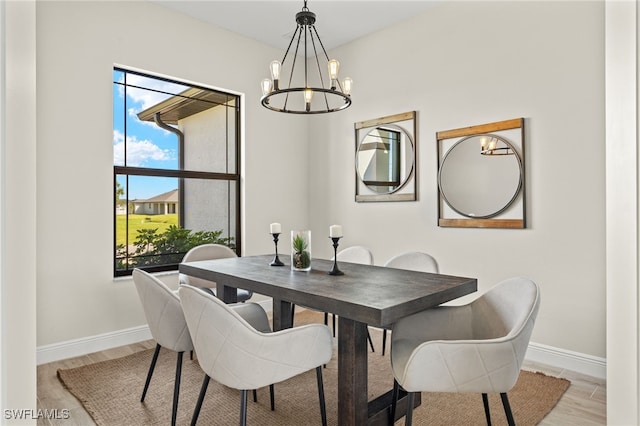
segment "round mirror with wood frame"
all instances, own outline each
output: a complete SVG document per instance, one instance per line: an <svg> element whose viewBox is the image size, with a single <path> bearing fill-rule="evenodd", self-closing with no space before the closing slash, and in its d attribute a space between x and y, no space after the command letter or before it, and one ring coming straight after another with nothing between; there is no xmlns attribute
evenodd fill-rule
<svg viewBox="0 0 640 426"><path fill-rule="evenodd" d="M355 123L355 166L356 186L355 201L360 202L401 201L416 201L416 111L407 112Z"/></svg>
<svg viewBox="0 0 640 426"><path fill-rule="evenodd" d="M438 226L445 227L489 228L501 228L522 229L526 227L525 138L525 118L507 120L441 131L436 133L438 153L438 171L437 178L438 200Z"/></svg>
<svg viewBox="0 0 640 426"><path fill-rule="evenodd" d="M454 144L446 153L441 165L438 176L439 189L445 202L455 211L463 216L471 218L490 218L498 215L509 207L518 195L522 186L523 176L523 171L521 158L511 143L500 136L491 134L483 134L465 137Z"/></svg>

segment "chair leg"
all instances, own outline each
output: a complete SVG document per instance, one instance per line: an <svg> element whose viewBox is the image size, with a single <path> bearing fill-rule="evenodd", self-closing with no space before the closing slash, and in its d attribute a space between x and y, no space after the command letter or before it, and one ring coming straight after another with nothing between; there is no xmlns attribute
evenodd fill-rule
<svg viewBox="0 0 640 426"><path fill-rule="evenodd" d="M414 405L414 402L415 392L409 392L407 395L407 411L405 421L405 426L411 426L412 424L412 417Z"/></svg>
<svg viewBox="0 0 640 426"><path fill-rule="evenodd" d="M332 328L333 336L335 339L336 335L336 318L335 314L332 314Z"/></svg>
<svg viewBox="0 0 640 426"><path fill-rule="evenodd" d="M376 352L375 351L371 337L368 328L367 331L367 336L372 352Z"/></svg>
<svg viewBox="0 0 640 426"><path fill-rule="evenodd" d="M383 329L383 333L382 348L382 356L386 355L385 354L386 345L387 335L387 329Z"/></svg>
<svg viewBox="0 0 640 426"><path fill-rule="evenodd" d="M275 403L274 390L274 386L272 383L269 387L270 391L270 401L271 411L275 411ZM257 390L255 389L252 391L253 395L253 400L256 404L258 400L257 395Z"/></svg>
<svg viewBox="0 0 640 426"><path fill-rule="evenodd" d="M148 373L144 387L140 402L144 402L145 397L148 389L153 372L158 358L161 347L159 344L157 344L155 350L151 363L149 368Z"/></svg>
<svg viewBox="0 0 640 426"><path fill-rule="evenodd" d="M393 389L392 394L392 403L390 413L389 423L387 423L391 426L395 423L396 409L397 404L399 395L399 383L394 379Z"/></svg>
<svg viewBox="0 0 640 426"><path fill-rule="evenodd" d="M209 383L210 378L206 373L201 387L201 388L195 409L192 417L191 426L195 426L198 418L207 388Z"/></svg>
<svg viewBox="0 0 640 426"><path fill-rule="evenodd" d="M488 395L486 393L482 393L482 396L484 408L487 424L489 426L491 426L490 407L489 409Z"/></svg>
<svg viewBox="0 0 640 426"><path fill-rule="evenodd" d="M515 426L515 424L514 420L510 406L507 395L506 393L501 393L500 395L501 397L508 423L509 426Z"/></svg>
<svg viewBox="0 0 640 426"><path fill-rule="evenodd" d="M181 371L183 356L184 352L178 352L177 357L176 371L175 375L174 392L173 400L172 419L171 425L175 426L177 418L177 411L179 396L180 381L181 375Z"/></svg>
<svg viewBox="0 0 640 426"><path fill-rule="evenodd" d="M194 352L192 349L190 352L190 360L193 360L193 356Z"/></svg>
<svg viewBox="0 0 640 426"><path fill-rule="evenodd" d="M275 411L275 395L274 386L272 383L269 387L270 393L270 397L271 411Z"/></svg>
<svg viewBox="0 0 640 426"><path fill-rule="evenodd" d="M294 323L295 309L295 304L291 304L291 323L292 327Z"/></svg>
<svg viewBox="0 0 640 426"><path fill-rule="evenodd" d="M326 408L324 393L323 381L322 376L322 368L320 366L316 368L318 388L319 399L321 415L322 425L325 426L327 425Z"/></svg>
<svg viewBox="0 0 640 426"><path fill-rule="evenodd" d="M247 390L241 390L241 394L240 419L240 426L246 426L247 408Z"/></svg>
<svg viewBox="0 0 640 426"><path fill-rule="evenodd" d="M335 314L331 314L332 316L332 329L333 337L335 337L336 329L336 323ZM325 312L324 315L324 323L327 327L328 325L328 312Z"/></svg>

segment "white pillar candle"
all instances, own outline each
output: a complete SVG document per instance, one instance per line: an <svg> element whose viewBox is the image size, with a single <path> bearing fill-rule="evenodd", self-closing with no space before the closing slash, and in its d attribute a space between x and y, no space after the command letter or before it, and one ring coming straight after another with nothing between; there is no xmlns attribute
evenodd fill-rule
<svg viewBox="0 0 640 426"><path fill-rule="evenodd" d="M342 231L342 226L340 225L333 225L331 226L330 227L330 237L333 238L340 238L343 236Z"/></svg>
<svg viewBox="0 0 640 426"><path fill-rule="evenodd" d="M270 233L273 234L280 234L281 232L281 224L279 223L271 223L270 226Z"/></svg>

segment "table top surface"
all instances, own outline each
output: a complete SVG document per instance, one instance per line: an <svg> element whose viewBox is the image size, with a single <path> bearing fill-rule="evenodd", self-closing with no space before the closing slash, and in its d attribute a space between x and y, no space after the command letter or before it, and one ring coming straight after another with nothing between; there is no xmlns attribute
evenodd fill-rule
<svg viewBox="0 0 640 426"><path fill-rule="evenodd" d="M312 258L311 272L292 271L287 258L280 258L286 265L279 267L269 265L274 255L262 255L181 263L179 267L181 273L209 280L226 286L246 289L278 299L324 311L376 326L389 325L403 317L477 291L477 279L344 262L338 262L339 269L345 273L337 276L328 274L333 265L333 261Z"/></svg>

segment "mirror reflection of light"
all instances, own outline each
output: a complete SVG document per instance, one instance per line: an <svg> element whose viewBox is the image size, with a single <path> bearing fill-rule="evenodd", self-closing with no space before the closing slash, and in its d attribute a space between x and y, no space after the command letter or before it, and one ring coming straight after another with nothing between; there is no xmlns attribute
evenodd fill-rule
<svg viewBox="0 0 640 426"><path fill-rule="evenodd" d="M480 154L485 155L491 156L496 155L513 155L514 153L510 147L505 144L499 145L500 139L491 135L485 136L479 136L481 148Z"/></svg>

